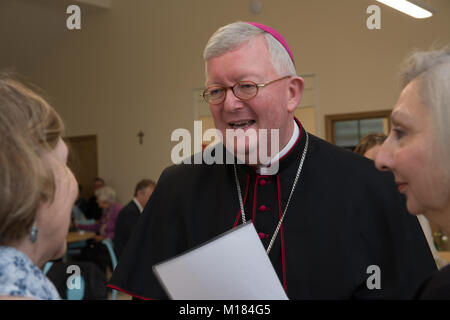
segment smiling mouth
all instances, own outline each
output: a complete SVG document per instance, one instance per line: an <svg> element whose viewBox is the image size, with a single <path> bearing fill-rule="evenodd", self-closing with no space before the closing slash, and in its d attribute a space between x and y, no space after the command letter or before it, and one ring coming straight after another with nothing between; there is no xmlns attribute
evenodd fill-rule
<svg viewBox="0 0 450 320"><path fill-rule="evenodd" d="M245 120L241 121L237 121L229 122L228 124L231 128L236 129L243 129L252 125L255 123L255 120Z"/></svg>

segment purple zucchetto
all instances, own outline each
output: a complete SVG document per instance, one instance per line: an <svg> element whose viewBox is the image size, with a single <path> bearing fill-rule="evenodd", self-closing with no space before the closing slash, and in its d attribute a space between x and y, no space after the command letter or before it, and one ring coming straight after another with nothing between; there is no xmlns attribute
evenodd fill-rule
<svg viewBox="0 0 450 320"><path fill-rule="evenodd" d="M280 33L278 32L274 29L270 27L254 22L247 22L247 23L256 27L264 31L269 33L285 48L289 55L294 65L296 65L295 64L292 52L287 43Z"/></svg>

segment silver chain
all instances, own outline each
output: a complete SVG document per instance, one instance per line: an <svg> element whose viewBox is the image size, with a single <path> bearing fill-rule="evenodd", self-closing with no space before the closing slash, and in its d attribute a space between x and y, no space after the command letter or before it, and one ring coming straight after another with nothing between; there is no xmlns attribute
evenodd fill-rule
<svg viewBox="0 0 450 320"><path fill-rule="evenodd" d="M306 156L307 151L309 142L309 137L308 132L304 131L306 135L306 141L305 145L296 175L291 190L288 200L284 209L283 214L278 224L266 251L268 255L271 249L279 231L285 216L293 194L297 184L303 166L304 160ZM234 171L235 179L238 195L241 212L242 222L244 224L246 224L246 220L244 208L239 180L237 174L236 164L234 162Z"/></svg>

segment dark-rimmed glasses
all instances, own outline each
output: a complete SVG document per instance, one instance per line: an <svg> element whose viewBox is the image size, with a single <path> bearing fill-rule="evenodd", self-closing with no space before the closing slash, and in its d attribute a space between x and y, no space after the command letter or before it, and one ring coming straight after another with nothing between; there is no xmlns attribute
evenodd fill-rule
<svg viewBox="0 0 450 320"><path fill-rule="evenodd" d="M251 81L240 81L234 85L228 87L216 85L211 86L205 89L202 94L203 97L206 102L212 104L217 104L222 103L225 99L227 90L231 88L233 93L239 100L248 100L256 96L259 89L277 81L285 79L291 76L284 76L284 77L270 81L266 83L261 84L257 84Z"/></svg>

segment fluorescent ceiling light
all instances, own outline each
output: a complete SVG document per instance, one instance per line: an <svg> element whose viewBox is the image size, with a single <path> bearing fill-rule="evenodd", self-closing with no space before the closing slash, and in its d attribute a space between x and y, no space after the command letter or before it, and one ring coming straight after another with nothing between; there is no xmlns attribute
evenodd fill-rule
<svg viewBox="0 0 450 320"><path fill-rule="evenodd" d="M382 3L393 8L411 16L418 19L422 19L430 17L433 15L434 9L422 1L420 0L376 0Z"/></svg>

